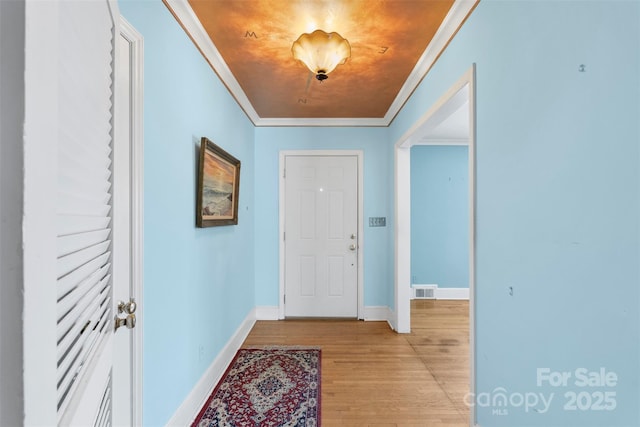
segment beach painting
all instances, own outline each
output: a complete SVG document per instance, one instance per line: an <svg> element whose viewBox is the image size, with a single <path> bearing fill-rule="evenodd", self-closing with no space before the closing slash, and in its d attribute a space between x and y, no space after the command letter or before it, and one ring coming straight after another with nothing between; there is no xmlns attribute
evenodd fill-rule
<svg viewBox="0 0 640 427"><path fill-rule="evenodd" d="M204 136L201 141L200 154L200 166L199 171L197 213L196 223L200 227L237 224L237 214L240 166L240 161L216 145Z"/></svg>

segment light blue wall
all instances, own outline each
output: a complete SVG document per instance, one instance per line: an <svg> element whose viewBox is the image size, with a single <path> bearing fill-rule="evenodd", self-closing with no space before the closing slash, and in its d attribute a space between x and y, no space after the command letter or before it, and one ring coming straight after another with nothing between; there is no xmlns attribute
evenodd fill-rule
<svg viewBox="0 0 640 427"><path fill-rule="evenodd" d="M478 408L478 423L484 427L513 426L587 426L630 427L640 425L639 283L640 209L639 143L640 139L640 3L636 1L579 1L573 2L484 0L479 5L413 95L391 127L391 141L397 140L473 63L477 63L477 167L476 376L478 393L497 394L501 386L509 397L517 393L555 393L549 410L541 414L542 404L528 411L514 404L501 408L484 405ZM615 392L615 410L565 410L566 393L599 392ZM604 369L617 373L616 387L580 387L575 384L575 370L582 367L592 370ZM537 368L571 372L567 387L537 386ZM492 409L507 409L506 415L495 414ZM580 63L586 65L586 72L579 72Z"/></svg>
<svg viewBox="0 0 640 427"><path fill-rule="evenodd" d="M424 146L416 145L411 148L411 267L412 284L435 284L443 288L468 288L469 282L469 217L468 146Z"/></svg>
<svg viewBox="0 0 640 427"><path fill-rule="evenodd" d="M491 393L500 386L510 393L555 393L549 412L543 413L510 406L506 415L493 415L491 406L478 408L481 426L640 426L639 397L639 224L640 56L639 2L482 1L389 129L343 128L260 128L255 130L161 2L121 1L122 12L145 37L145 393L145 425L164 425L253 305L278 305L278 151L285 149L363 149L365 153L365 216L388 216L387 228L365 228L365 305L392 305L393 297L393 154L391 145L475 62L477 66L477 373L478 392ZM201 230L194 228L196 141L204 134L242 160L240 226ZM619 380L615 388L547 387L536 386L536 369L545 367L564 372L579 368L615 370ZM614 411L564 411L565 391L615 391L617 406ZM587 65L584 74L577 71L580 64Z"/></svg>
<svg viewBox="0 0 640 427"><path fill-rule="evenodd" d="M144 100L144 215L144 390L143 413L145 426L164 426L250 311L254 306L254 128L174 18L160 1L120 1L121 12L143 36L145 53ZM196 182L199 140L204 135L242 161L241 171L238 225L200 229L195 227Z"/></svg>
<svg viewBox="0 0 640 427"><path fill-rule="evenodd" d="M257 128L255 148L256 206L259 211L256 216L255 235L255 270L256 304L260 306L277 306L279 291L279 224L278 220L279 178L279 151L284 150L333 150L337 149L360 150L364 151L364 215L365 219L364 236L364 302L366 306L393 306L393 244L391 222L393 181L390 177L393 165L393 152L388 143L388 128L330 128L300 127L296 128ZM367 219L371 216L387 216L387 227L369 228Z"/></svg>

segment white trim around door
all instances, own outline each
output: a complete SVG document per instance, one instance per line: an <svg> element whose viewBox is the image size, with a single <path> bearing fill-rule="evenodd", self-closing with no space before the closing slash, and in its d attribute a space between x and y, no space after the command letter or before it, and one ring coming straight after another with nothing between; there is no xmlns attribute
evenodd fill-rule
<svg viewBox="0 0 640 427"><path fill-rule="evenodd" d="M135 313L137 321L134 333L130 334L131 340L130 346L131 350L130 359L132 375L130 396L132 397L130 419L128 425L137 426L143 425L142 403L143 399L143 347L144 319L143 270L144 236L143 227L144 211L143 207L144 171L144 132L143 127L144 83L144 42L143 37L124 17L120 16L119 21L120 36L129 44L129 81L130 85L129 126L129 168L130 180L129 184L130 228L131 232L130 241L130 296L136 300L138 306Z"/></svg>
<svg viewBox="0 0 640 427"><path fill-rule="evenodd" d="M286 150L280 152L279 157L279 295L278 318L285 319L285 248L284 241L285 219L285 160L287 156L357 156L358 169L358 244L359 248L358 253L358 272L357 285L358 299L357 319L364 319L364 291L363 287L364 269L364 235L363 212L363 151L359 150Z"/></svg>
<svg viewBox="0 0 640 427"><path fill-rule="evenodd" d="M410 333L411 265L411 243L410 224L411 220L410 171L410 146L431 143L423 140L422 136L435 127L450 114L461 107L468 99L469 117L468 166L469 170L469 285L470 392L473 396L476 390L475 377L476 358L475 351L475 292L476 234L475 230L476 206L476 124L475 65L474 63L461 78L448 89L429 109L395 144L395 204L396 222L395 245L395 325L397 332ZM475 406L470 408L470 426L475 426L476 415ZM454 141L454 145L459 145L459 141Z"/></svg>

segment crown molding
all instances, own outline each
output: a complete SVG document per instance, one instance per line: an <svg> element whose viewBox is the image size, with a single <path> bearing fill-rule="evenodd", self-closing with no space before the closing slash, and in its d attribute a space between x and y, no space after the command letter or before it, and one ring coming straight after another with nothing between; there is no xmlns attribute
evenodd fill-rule
<svg viewBox="0 0 640 427"><path fill-rule="evenodd" d="M219 77L251 121L255 124L260 118L220 53L211 40L208 34L197 17L187 0L162 0L180 24L215 72Z"/></svg>
<svg viewBox="0 0 640 427"><path fill-rule="evenodd" d="M420 139L413 143L413 145L435 145L439 146L443 145L458 146L466 146L470 143L468 138L424 138Z"/></svg>
<svg viewBox="0 0 640 427"><path fill-rule="evenodd" d="M385 115L385 120L390 124L437 60L480 0L456 0L431 41L418 61Z"/></svg>
<svg viewBox="0 0 640 427"><path fill-rule="evenodd" d="M383 118L261 118L254 122L254 125L258 127L277 127L294 126L317 127L385 127L390 124Z"/></svg>
<svg viewBox="0 0 640 427"><path fill-rule="evenodd" d="M430 69L474 8L480 0L455 0L449 12L402 87L383 118L264 118L259 116L241 87L194 12L187 0L162 0L227 88L232 96L254 125L258 127L269 126L279 126L283 127L296 126L323 127L382 127L389 126Z"/></svg>

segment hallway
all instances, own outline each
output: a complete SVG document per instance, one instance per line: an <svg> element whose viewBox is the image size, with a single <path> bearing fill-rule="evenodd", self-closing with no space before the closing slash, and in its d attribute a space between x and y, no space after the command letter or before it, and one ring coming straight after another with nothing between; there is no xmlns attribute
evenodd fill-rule
<svg viewBox="0 0 640 427"><path fill-rule="evenodd" d="M344 320L308 320L258 321L242 346L283 345L320 346L322 350L322 421L324 426L367 427L421 426L438 427L467 427L469 412L462 399L469 389L468 301L455 301L413 300L412 305L412 334L395 334L385 322L368 322Z"/></svg>

